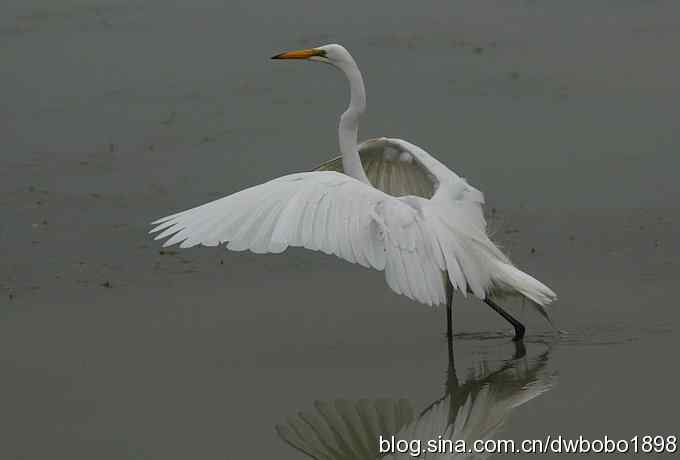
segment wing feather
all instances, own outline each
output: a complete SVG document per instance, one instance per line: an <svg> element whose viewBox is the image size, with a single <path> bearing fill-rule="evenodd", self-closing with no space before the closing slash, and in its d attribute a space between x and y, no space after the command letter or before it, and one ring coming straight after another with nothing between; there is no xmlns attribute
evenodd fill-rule
<svg viewBox="0 0 680 460"><path fill-rule="evenodd" d="M167 238L163 246L178 244L184 248L200 245L213 246L226 243L228 249L278 253L290 246L303 247L335 255L350 262L385 271L386 282L393 291L428 305L443 304L446 299L443 272L447 272L453 287L464 295L469 291L482 300L495 287L513 289L535 302L548 304L554 297L554 293L531 277L511 268L511 263L486 235L486 223L482 213L483 195L420 148L397 139L377 139L363 143L361 152L370 180L383 191L345 175L331 170L291 174L155 221L156 240ZM419 197L412 193L425 189L432 198ZM321 169L331 169L338 164L333 160L323 165ZM409 191L409 195L398 197L389 194L389 189L398 193Z"/></svg>
<svg viewBox="0 0 680 460"><path fill-rule="evenodd" d="M386 279L392 290L429 305L440 303L444 300L440 256L433 256L431 247L440 247L440 243L428 240L437 236L423 222L422 204L390 196L343 174L332 172L308 172L288 175L197 207L158 220L151 232L158 233L156 239L169 238L163 246L180 243L183 248L199 245L213 245L226 243L229 250L251 250L256 253L281 252L289 246L297 246L322 251L365 266L386 271Z"/></svg>
<svg viewBox="0 0 680 460"><path fill-rule="evenodd" d="M359 154L366 174L373 186L390 195L397 197L411 195L429 199L433 196L440 182L444 181L453 173L423 150L418 147L400 139L376 138L362 142L359 146ZM342 158L339 156L324 163L317 168L318 171L330 171L343 172Z"/></svg>
<svg viewBox="0 0 680 460"><path fill-rule="evenodd" d="M425 224L421 238L426 238L428 248L419 248L434 258L439 269L448 271L453 287L466 295L469 288L476 296L483 298L490 282L488 270L479 256L480 251L470 249L468 242L481 246L482 252L504 261L508 260L486 236L486 223L482 210L484 199L483 194L421 148L401 139L387 138L368 139L359 145L359 154L369 181L379 190L396 197L413 196L428 199L435 218L433 223ZM410 297L422 297L419 286L409 284L413 276L421 281L421 275L403 264L405 259L412 260L410 255L403 253L399 263L389 263L387 271L388 283L393 289ZM338 157L322 164L316 170L343 172L342 158ZM397 257L402 249L387 249L389 257ZM403 234L395 238L404 245Z"/></svg>

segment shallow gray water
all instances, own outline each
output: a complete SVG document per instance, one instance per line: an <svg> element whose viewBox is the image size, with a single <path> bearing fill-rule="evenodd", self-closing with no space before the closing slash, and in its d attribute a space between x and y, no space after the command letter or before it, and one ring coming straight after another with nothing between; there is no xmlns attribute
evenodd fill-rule
<svg viewBox="0 0 680 460"><path fill-rule="evenodd" d="M678 313L673 293L679 272L678 203L680 64L676 57L680 33L680 4L673 1L488 1L371 3L302 1L247 3L201 0L187 4L151 1L5 1L0 8L0 139L0 205L6 214L0 225L0 289L0 459L228 458L304 458L277 435L276 425L321 401L404 398L417 414L445 395L448 363L442 310L433 310L390 293L381 275L324 255L294 249L275 257L210 249L163 251L146 234L148 221L291 171L308 170L335 154L337 115L345 108L347 93L342 76L329 67L267 59L283 50L339 41L353 52L366 78L369 108L360 136L397 135L424 147L485 192L493 234L517 264L555 288L560 298L553 312L563 335L555 339L544 322L519 306L511 307L529 326L525 357L518 357L505 324L487 308L474 301L456 299L456 369L460 380L480 385L497 370L513 371L511 389L540 361L540 381L549 380L548 390L509 412L499 438L521 439L551 435L626 438L644 434L677 435Z"/></svg>

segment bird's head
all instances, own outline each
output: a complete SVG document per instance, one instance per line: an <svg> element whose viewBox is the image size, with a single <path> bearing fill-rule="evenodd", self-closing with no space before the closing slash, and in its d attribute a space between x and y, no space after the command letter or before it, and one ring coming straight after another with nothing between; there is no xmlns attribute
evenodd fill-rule
<svg viewBox="0 0 680 460"><path fill-rule="evenodd" d="M287 59L310 60L330 64L336 67L341 68L348 64L354 64L354 60L347 50L343 46L336 44L329 44L314 48L310 48L280 53L272 57L272 59Z"/></svg>

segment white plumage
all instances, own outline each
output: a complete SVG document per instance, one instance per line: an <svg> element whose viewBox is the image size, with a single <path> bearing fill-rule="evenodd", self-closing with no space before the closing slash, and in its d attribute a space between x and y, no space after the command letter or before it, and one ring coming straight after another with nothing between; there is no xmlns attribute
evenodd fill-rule
<svg viewBox="0 0 680 460"><path fill-rule="evenodd" d="M445 299L442 271L446 269L446 259L456 259L456 253L446 249L446 228L431 218L426 219L431 205L425 200L392 197L353 178L336 172L309 172L288 175L155 222L157 226L151 231L158 232L157 239L172 236L165 242L165 246L181 243L179 247L186 248L202 244L207 246L228 243L227 248L235 251L248 249L256 253L280 253L290 246L297 246L332 254L351 262L386 272L387 283L396 292L429 305L443 303ZM467 278L461 270L455 279L456 285L465 288L469 283L471 287L479 286L478 273L469 270Z"/></svg>
<svg viewBox="0 0 680 460"><path fill-rule="evenodd" d="M447 271L454 288L466 295L469 290L482 300L487 292L496 289L508 290L519 287L523 295L539 304L548 303L553 295L549 289L512 266L507 258L486 235L486 223L482 214L483 194L419 148L399 139L375 139L372 143L392 144L408 150L419 167L427 170L437 181L429 186L436 191L430 200L415 196L394 197L346 175L326 170L287 175L189 210L157 220L151 232L160 232L155 239L162 239L172 235L163 245L168 246L179 243L182 249L198 245L215 246L226 242L229 250L250 250L256 253L280 253L291 245L332 254L351 262L386 272L386 281L395 292L428 305L444 304L445 296L442 273ZM393 188L406 188L411 179L393 180L393 176L384 176Z"/></svg>
<svg viewBox="0 0 680 460"><path fill-rule="evenodd" d="M349 79L352 97L349 109L341 116L339 132L341 156L323 164L315 171L287 175L197 207L157 220L151 232L158 233L156 239L168 238L164 246L180 243L180 247L187 248L198 245L213 246L226 243L229 250L250 250L256 253L280 253L290 246L303 247L335 255L353 263L384 271L387 283L393 291L428 305L446 303L446 275L453 288L465 295L470 292L480 299L497 294L517 294L529 299L546 318L544 307L555 299L555 294L545 285L517 269L488 237L482 210L483 194L422 149L401 139L380 138L368 140L357 146L358 119L365 109L365 94L362 79L355 62L346 50L337 44L318 48L282 54L276 58L305 58L330 63L344 71Z"/></svg>

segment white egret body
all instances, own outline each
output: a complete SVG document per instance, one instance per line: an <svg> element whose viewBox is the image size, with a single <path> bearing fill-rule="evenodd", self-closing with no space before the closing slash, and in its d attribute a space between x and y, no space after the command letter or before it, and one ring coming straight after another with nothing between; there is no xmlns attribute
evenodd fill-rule
<svg viewBox="0 0 680 460"><path fill-rule="evenodd" d="M330 64L342 70L350 83L350 107L340 116L339 131L340 157L322 164L316 171L290 174L191 209L156 220L152 232L160 232L155 239L170 237L163 246L179 243L181 248L199 245L216 246L225 242L230 250L250 250L256 253L279 253L292 245L333 254L350 262L385 271L386 281L393 291L428 305L448 304L448 332L451 336L451 297L454 289L466 296L469 292L489 305L514 325L517 339L524 335L524 327L490 299L495 296L514 295L526 298L544 317L549 318L544 307L557 298L554 292L536 279L516 268L488 237L482 207L484 201L483 194L422 149L401 139L372 139L358 144L358 122L366 107L365 90L361 74L353 58L344 47L333 44L310 49L279 54L274 59L306 59Z"/></svg>

